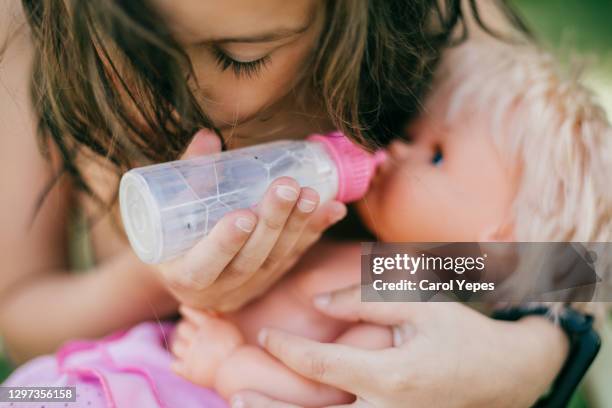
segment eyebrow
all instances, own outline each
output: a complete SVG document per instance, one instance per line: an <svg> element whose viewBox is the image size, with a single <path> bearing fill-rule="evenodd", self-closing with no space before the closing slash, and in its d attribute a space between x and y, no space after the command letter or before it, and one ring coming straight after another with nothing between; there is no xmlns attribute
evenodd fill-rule
<svg viewBox="0 0 612 408"><path fill-rule="evenodd" d="M220 44L229 43L263 43L276 41L294 36L302 33L306 31L310 28L312 22L310 20L307 24L301 27L292 29L283 28L274 30L267 32L241 36L233 37L212 38L202 42L204 43L216 43Z"/></svg>
<svg viewBox="0 0 612 408"><path fill-rule="evenodd" d="M201 44L210 43L224 44L227 43L261 43L272 42L292 37L303 33L309 29L312 26L316 19L316 12L311 11L305 24L296 28L279 28L265 32L248 35L244 35L233 37L225 37L211 38L201 42Z"/></svg>

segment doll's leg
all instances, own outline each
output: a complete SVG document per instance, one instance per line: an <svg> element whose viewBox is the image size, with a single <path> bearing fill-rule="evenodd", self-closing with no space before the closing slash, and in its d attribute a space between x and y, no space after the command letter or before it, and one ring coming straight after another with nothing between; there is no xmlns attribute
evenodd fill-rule
<svg viewBox="0 0 612 408"><path fill-rule="evenodd" d="M349 403L355 399L351 395L331 387L311 381L297 374L291 370L257 346L242 345L222 365L217 375L216 389L219 394L226 398L241 390L250 390L259 392L272 398L305 407L314 406L325 406Z"/></svg>
<svg viewBox="0 0 612 408"><path fill-rule="evenodd" d="M276 399L304 406L325 406L346 403L352 401L352 396L334 388L313 382L295 373L258 347L245 344L241 333L234 324L224 319L186 308L183 312L185 318L177 327L173 341L172 349L177 359L174 369L180 375L199 385L213 388L226 399L240 390L251 390L260 392Z"/></svg>

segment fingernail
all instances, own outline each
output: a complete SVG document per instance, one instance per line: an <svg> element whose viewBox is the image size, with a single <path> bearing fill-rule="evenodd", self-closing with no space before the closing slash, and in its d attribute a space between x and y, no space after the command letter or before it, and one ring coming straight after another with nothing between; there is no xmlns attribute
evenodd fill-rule
<svg viewBox="0 0 612 408"><path fill-rule="evenodd" d="M305 199L301 199L297 204L299 210L305 213L309 213L312 212L315 208L317 203L314 201L309 200Z"/></svg>
<svg viewBox="0 0 612 408"><path fill-rule="evenodd" d="M240 217L236 219L235 224L236 227L241 230L248 233L252 232L255 226L255 221L250 218L244 217Z"/></svg>
<svg viewBox="0 0 612 408"><path fill-rule="evenodd" d="M331 300L331 294L327 293L323 293L316 296L315 295L314 302L315 306L319 308L324 308L330 304Z"/></svg>
<svg viewBox="0 0 612 408"><path fill-rule="evenodd" d="M231 400L231 408L244 408L245 406L244 400L239 396L233 396Z"/></svg>
<svg viewBox="0 0 612 408"><path fill-rule="evenodd" d="M295 189L289 186L283 185L281 185L276 187L276 193L278 197L284 200L289 201L294 201L298 198L299 192Z"/></svg>
<svg viewBox="0 0 612 408"><path fill-rule="evenodd" d="M347 212L346 207L344 204L337 202L335 204L334 202L332 209L331 218L332 222L336 222L341 220L341 219L345 217Z"/></svg>
<svg viewBox="0 0 612 408"><path fill-rule="evenodd" d="M192 140L191 144L199 144L203 147L211 149L216 148L219 144L218 140L207 136L217 136L214 132L208 129L201 129L195 134Z"/></svg>
<svg viewBox="0 0 612 408"><path fill-rule="evenodd" d="M265 328L264 328L260 330L257 337L258 342L260 346L265 347L266 342L268 335L268 330Z"/></svg>

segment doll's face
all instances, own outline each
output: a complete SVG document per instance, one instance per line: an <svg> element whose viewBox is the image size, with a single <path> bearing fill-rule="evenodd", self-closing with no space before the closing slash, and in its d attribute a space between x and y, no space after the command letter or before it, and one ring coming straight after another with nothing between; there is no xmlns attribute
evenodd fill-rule
<svg viewBox="0 0 612 408"><path fill-rule="evenodd" d="M366 197L358 205L359 211L373 232L383 241L432 242L481 241L510 239L509 224L511 230L511 207L518 178L517 169L507 167L495 147L489 133L481 122L471 117L450 129L430 117L425 117L409 128L412 143L394 142L389 148L389 158L381 167Z"/></svg>

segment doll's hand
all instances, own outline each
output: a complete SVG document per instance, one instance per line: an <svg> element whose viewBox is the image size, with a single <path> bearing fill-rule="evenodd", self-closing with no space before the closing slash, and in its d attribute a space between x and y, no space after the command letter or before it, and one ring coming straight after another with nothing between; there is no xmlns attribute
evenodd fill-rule
<svg viewBox="0 0 612 408"><path fill-rule="evenodd" d="M396 407L529 407L547 388L562 365L567 352L567 339L562 331L543 318L531 317L515 322L495 321L459 303L360 303L360 287L353 287L323 298L316 307L328 316L351 321L367 321L396 327L396 347L372 351L335 344L319 343L277 330L266 329L260 336L261 343L266 350L296 372L315 381L334 386L357 396L357 401L350 406L379 408ZM294 407L251 392L241 392L234 396L232 406L247 408L288 408Z"/></svg>
<svg viewBox="0 0 612 408"><path fill-rule="evenodd" d="M172 338L171 350L176 359L172 364L172 368L176 373L197 384L202 386L214 388L218 370L223 363L232 353L238 347L244 343L244 338L236 326L232 323L213 314L199 311L183 306L180 309L183 319L177 325Z"/></svg>
<svg viewBox="0 0 612 408"><path fill-rule="evenodd" d="M295 180L283 176L273 182L255 211L248 209L235 211L224 216L198 244L183 256L157 267L164 283L180 302L198 309L213 309L221 311L235 310L263 292L287 272L310 246L317 241L325 229L345 216L347 207L336 200L319 206L319 195L314 189L301 188ZM186 158L220 151L220 140L210 131L199 131L187 151Z"/></svg>

